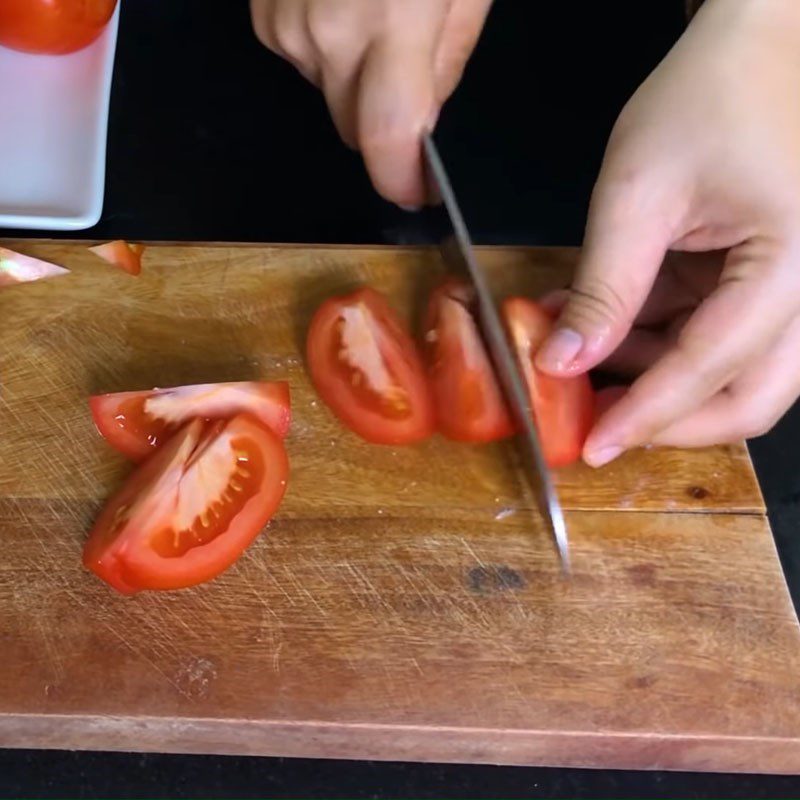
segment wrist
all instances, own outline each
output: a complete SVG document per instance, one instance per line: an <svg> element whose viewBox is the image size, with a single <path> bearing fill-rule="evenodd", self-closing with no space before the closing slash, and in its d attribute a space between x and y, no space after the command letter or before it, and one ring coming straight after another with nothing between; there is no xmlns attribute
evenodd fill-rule
<svg viewBox="0 0 800 800"><path fill-rule="evenodd" d="M734 47L730 52L742 55L742 60L752 67L759 65L767 68L771 65L793 62L800 68L800 0L692 0L695 6L699 6L687 30L692 39L711 41L722 39Z"/></svg>
<svg viewBox="0 0 800 800"><path fill-rule="evenodd" d="M755 33L761 32L782 38L792 36L800 36L800 2L796 0L685 0L687 12L690 16L698 15L698 19L713 17L717 24L737 26Z"/></svg>

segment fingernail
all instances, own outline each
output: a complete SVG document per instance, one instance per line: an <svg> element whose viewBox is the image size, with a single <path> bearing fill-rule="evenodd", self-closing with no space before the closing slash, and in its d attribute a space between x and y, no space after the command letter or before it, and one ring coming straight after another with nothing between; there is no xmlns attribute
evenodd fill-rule
<svg viewBox="0 0 800 800"><path fill-rule="evenodd" d="M568 328L558 328L546 341L539 350L536 357L536 365L544 370L557 372L565 370L582 349L584 342L583 338L578 332Z"/></svg>
<svg viewBox="0 0 800 800"><path fill-rule="evenodd" d="M611 445L592 452L587 452L584 459L589 466L597 468L605 465L617 458L622 454L623 448L615 445Z"/></svg>
<svg viewBox="0 0 800 800"><path fill-rule="evenodd" d="M421 211L421 205L409 205L399 204L399 208L408 213L415 213Z"/></svg>

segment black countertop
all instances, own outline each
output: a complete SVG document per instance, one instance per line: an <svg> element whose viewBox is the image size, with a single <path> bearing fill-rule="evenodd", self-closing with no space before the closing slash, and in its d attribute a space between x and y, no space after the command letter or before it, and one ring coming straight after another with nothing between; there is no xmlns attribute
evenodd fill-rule
<svg viewBox="0 0 800 800"><path fill-rule="evenodd" d="M346 243L404 243L426 241L420 220L381 201L371 189L358 157L339 144L321 98L290 67L260 48L250 31L246 0L124 0L111 107L105 211L99 226L80 235L93 238ZM480 243L579 245L590 191L610 128L625 100L669 48L682 29L682 0L610 0L606 2L498 0L460 88L443 113L437 134L475 239ZM784 777L305 761L273 759L12 751L0 751L0 796L5 797L543 797L800 797L800 778ZM796 409L770 434L751 445L795 605L800 601L800 538L794 535L800 521L800 414ZM0 235L32 234L0 230Z"/></svg>

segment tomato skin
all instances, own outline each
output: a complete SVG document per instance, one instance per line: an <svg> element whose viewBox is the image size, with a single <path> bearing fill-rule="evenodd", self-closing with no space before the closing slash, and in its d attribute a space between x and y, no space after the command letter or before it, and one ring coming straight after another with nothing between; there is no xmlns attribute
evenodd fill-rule
<svg viewBox="0 0 800 800"><path fill-rule="evenodd" d="M182 424L193 418L210 419L228 418L238 413L246 412L258 418L282 439L287 435L291 421L289 385L285 382L251 382L204 384L140 391L123 392L92 396L88 400L93 419L98 430L111 446L133 461L139 462L150 455L172 433ZM164 425L145 410L154 403L170 404L168 409L171 425Z"/></svg>
<svg viewBox="0 0 800 800"><path fill-rule="evenodd" d="M323 303L314 315L307 335L307 359L312 380L320 397L347 428L371 443L392 445L411 444L428 438L436 429L433 404L422 361L413 340L382 294L370 288L363 288L348 295L331 298ZM359 341L349 347L345 337L350 335ZM382 388L375 388L375 381L389 384ZM351 363L358 360L364 369Z"/></svg>
<svg viewBox="0 0 800 800"><path fill-rule="evenodd" d="M508 331L528 386L532 408L545 459L550 467L565 466L578 460L594 419L595 396L587 374L564 378L556 378L540 371L532 364L537 351L553 327L553 315L531 300L523 298L508 298L502 307Z"/></svg>
<svg viewBox="0 0 800 800"><path fill-rule="evenodd" d="M194 419L150 459L137 469L105 506L90 533L83 554L84 565L120 593L131 594L141 590L172 590L192 586L211 580L231 566L265 526L282 501L288 477L288 457L281 441L271 430L244 414L230 420L207 424ZM231 472L222 476L226 487L222 498L208 495L203 479L219 462L229 464ZM180 521L182 496L187 497L193 526L187 530ZM243 448L247 455L247 478L239 478L240 461L238 454ZM249 490L232 490L235 478L249 483ZM175 549L180 534L184 543L181 549ZM196 538L208 531L207 542ZM204 459L208 462L203 471L199 466ZM219 460L227 454L227 462Z"/></svg>
<svg viewBox="0 0 800 800"><path fill-rule="evenodd" d="M20 51L37 54L66 54L85 48L98 37L108 23L114 11L117 0L1 0L0 5L0 44Z"/></svg>
<svg viewBox="0 0 800 800"><path fill-rule="evenodd" d="M141 265L143 253L146 249L144 245L131 243L121 240L117 240L87 248L93 253L110 264L133 276L138 276L141 272Z"/></svg>
<svg viewBox="0 0 800 800"><path fill-rule="evenodd" d="M431 294L425 319L424 335L430 383L436 409L438 428L443 435L455 441L483 443L506 438L514 433L514 427L474 316L474 292L466 282L450 278L443 283Z"/></svg>

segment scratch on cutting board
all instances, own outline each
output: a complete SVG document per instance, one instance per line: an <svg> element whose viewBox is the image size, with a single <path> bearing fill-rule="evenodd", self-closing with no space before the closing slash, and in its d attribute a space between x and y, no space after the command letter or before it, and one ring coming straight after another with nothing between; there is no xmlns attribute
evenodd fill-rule
<svg viewBox="0 0 800 800"><path fill-rule="evenodd" d="M484 567L486 566L480 558L475 552L464 537L461 537L461 541L464 547L467 551L475 560L479 566Z"/></svg>

